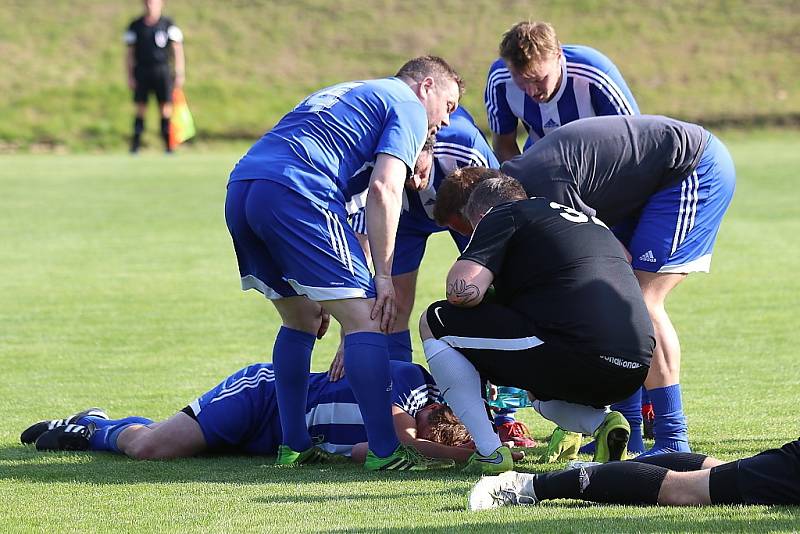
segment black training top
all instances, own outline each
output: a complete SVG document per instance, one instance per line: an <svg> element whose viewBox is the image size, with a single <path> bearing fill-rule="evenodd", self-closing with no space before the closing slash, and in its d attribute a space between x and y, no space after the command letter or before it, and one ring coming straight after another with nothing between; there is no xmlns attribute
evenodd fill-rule
<svg viewBox="0 0 800 534"><path fill-rule="evenodd" d="M140 17L132 22L125 33L125 40L126 44L134 47L135 67L148 69L158 67L165 67L169 65L169 50L172 42L183 42L183 36L181 31L169 17L161 17L155 25L150 26L144 23L144 17Z"/></svg>
<svg viewBox="0 0 800 534"><path fill-rule="evenodd" d="M520 181L530 196L543 196L591 215L596 215L607 224L613 226L628 216L637 214L647 201L655 192L678 183L696 169L710 134L700 126L661 116L635 115L631 116L607 116L582 119L562 126L538 141L521 155L503 164L502 171Z"/></svg>
<svg viewBox="0 0 800 534"><path fill-rule="evenodd" d="M493 282L499 303L508 306L530 319L540 337L546 342L562 341L577 349L604 354L649 365L655 343L652 325L638 284L621 245L610 231L599 220L541 197L500 205L490 210L476 227L471 240L459 259L473 261L491 270L495 277Z"/></svg>

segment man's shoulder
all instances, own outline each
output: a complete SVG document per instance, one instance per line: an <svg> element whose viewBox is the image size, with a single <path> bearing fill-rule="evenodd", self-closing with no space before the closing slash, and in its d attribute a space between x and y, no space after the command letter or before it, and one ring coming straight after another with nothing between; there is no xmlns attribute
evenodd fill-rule
<svg viewBox="0 0 800 534"><path fill-rule="evenodd" d="M612 61L605 55L599 51L591 47L583 45L563 45L562 48L567 65L569 71L571 66L577 67L584 66L590 66L605 71L615 67Z"/></svg>
<svg viewBox="0 0 800 534"><path fill-rule="evenodd" d="M505 61L501 58L497 58L490 66L488 73L488 84L492 85L493 84L504 83L509 80L511 76Z"/></svg>
<svg viewBox="0 0 800 534"><path fill-rule="evenodd" d="M129 23L128 28L129 30L134 31L138 30L139 29L143 26L144 26L144 18L145 17L141 16L134 19Z"/></svg>

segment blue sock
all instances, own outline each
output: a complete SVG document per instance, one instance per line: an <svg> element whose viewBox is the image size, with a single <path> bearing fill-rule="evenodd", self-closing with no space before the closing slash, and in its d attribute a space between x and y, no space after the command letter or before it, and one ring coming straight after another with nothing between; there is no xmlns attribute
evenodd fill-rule
<svg viewBox="0 0 800 534"><path fill-rule="evenodd" d="M273 368L275 375L275 388L282 433L282 443L298 453L309 449L312 445L305 418L308 392L308 384L312 352L316 339L314 335L282 326L275 340L273 352Z"/></svg>
<svg viewBox="0 0 800 534"><path fill-rule="evenodd" d="M518 411L514 408L505 408L495 412L494 423L497 427L506 423L511 423L515 422L514 414Z"/></svg>
<svg viewBox="0 0 800 534"><path fill-rule="evenodd" d="M676 452L690 452L688 441L688 429L685 415L682 408L681 389L679 383L665 387L652 389L649 392L655 414L654 429L656 437L654 446L651 451L660 451L664 449L670 449Z"/></svg>
<svg viewBox="0 0 800 534"><path fill-rule="evenodd" d="M388 335L389 358L391 360L407 362L412 362L412 343L409 329L404 331L392 333Z"/></svg>
<svg viewBox="0 0 800 534"><path fill-rule="evenodd" d="M641 411L641 388L627 399L611 405L611 409L622 413L630 425L631 430L628 445L628 451L638 454L644 452L645 448L642 435L642 423L643 419Z"/></svg>
<svg viewBox="0 0 800 534"><path fill-rule="evenodd" d="M94 423L97 429L89 440L90 450L97 451L101 451L120 452L117 447L117 439L119 435L123 430L132 425L147 425L153 423L153 420L142 417L134 416L121 419L108 420L92 416L86 416L78 420L76 424L87 425L90 423Z"/></svg>
<svg viewBox="0 0 800 534"><path fill-rule="evenodd" d="M643 406L651 403L650 397L647 389L643 386L642 386L641 390L642 398L641 403Z"/></svg>
<svg viewBox="0 0 800 534"><path fill-rule="evenodd" d="M370 450L379 457L389 457L399 445L394 427L391 412L391 380L388 353L388 337L382 333L368 332L359 332L346 335L344 341L344 356L345 372L358 403L366 429Z"/></svg>

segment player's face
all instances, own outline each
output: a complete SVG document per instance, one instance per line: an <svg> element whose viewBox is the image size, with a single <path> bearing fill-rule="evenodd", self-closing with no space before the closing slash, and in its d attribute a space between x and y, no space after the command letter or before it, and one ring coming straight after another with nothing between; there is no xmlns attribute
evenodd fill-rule
<svg viewBox="0 0 800 534"><path fill-rule="evenodd" d="M433 154L429 151L423 151L420 154L416 162L414 172L406 181L405 186L414 191L420 191L426 189L429 183L431 173L433 165Z"/></svg>
<svg viewBox="0 0 800 534"><path fill-rule="evenodd" d="M526 70L522 71L509 67L512 79L517 86L522 90L531 98L538 103L549 102L558 90L561 79L561 55L559 54L539 61L534 63Z"/></svg>
<svg viewBox="0 0 800 534"><path fill-rule="evenodd" d="M433 78L427 78L421 83L424 85L420 94L420 98L426 110L428 120L429 134L435 134L441 128L449 125L449 115L454 112L458 105L460 94L458 84L453 80L448 80L437 83Z"/></svg>
<svg viewBox="0 0 800 534"><path fill-rule="evenodd" d="M459 214L453 214L447 221L447 227L452 230L462 235L469 237L473 231L473 227L471 223L463 216Z"/></svg>

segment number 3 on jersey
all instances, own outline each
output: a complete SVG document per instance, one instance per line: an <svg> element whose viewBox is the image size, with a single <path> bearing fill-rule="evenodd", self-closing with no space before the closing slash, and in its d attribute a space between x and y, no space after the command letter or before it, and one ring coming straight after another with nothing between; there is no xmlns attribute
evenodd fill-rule
<svg viewBox="0 0 800 534"><path fill-rule="evenodd" d="M559 211L559 215L570 222L579 223L584 223L589 221L590 217L583 213L569 207L550 201L549 206L554 209ZM607 228L607 227L601 220L594 216L590 218L594 223Z"/></svg>
<svg viewBox="0 0 800 534"><path fill-rule="evenodd" d="M347 82L328 87L320 90L312 94L297 106L296 110L302 111L306 111L314 113L331 107L339 101L342 96L351 90L363 84L363 82Z"/></svg>

